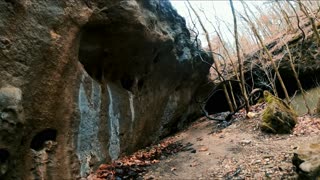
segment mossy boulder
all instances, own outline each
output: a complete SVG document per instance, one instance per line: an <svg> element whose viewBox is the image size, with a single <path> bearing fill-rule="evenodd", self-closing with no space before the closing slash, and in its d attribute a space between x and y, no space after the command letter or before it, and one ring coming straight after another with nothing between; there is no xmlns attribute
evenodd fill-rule
<svg viewBox="0 0 320 180"><path fill-rule="evenodd" d="M297 122L297 115L295 111L287 104L282 100L274 96L269 92L268 91L264 91L264 99L267 104L267 105L265 109L262 113L260 126L262 131L272 133L280 134L291 133L293 129Z"/></svg>
<svg viewBox="0 0 320 180"><path fill-rule="evenodd" d="M306 145L300 146L303 148L298 148L294 154L292 161L292 163L296 166L296 170L299 176L299 179L320 179L320 144L319 142L317 143L310 143Z"/></svg>

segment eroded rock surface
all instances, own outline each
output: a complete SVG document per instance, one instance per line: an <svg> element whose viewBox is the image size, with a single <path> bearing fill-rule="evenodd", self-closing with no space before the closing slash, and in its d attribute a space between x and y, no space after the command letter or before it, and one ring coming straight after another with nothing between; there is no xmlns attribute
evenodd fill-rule
<svg viewBox="0 0 320 180"><path fill-rule="evenodd" d="M23 133L23 129L25 124L25 120L24 113L22 105L22 93L20 89L9 85L4 85L0 90L0 178L4 178L7 173L14 173L14 171L10 168L16 164L14 158L19 156L20 148L19 150L20 143L22 139Z"/></svg>
<svg viewBox="0 0 320 180"><path fill-rule="evenodd" d="M76 1L72 0L56 1L17 0L19 1L0 1L0 71L1 83L16 87L20 99L18 108L13 110L19 112L14 119L18 128L18 120L23 120L21 127L25 130L14 131L15 135L9 138L1 134L0 150L1 162L6 162L1 167L2 179L31 179L35 178L72 179L85 177L102 162L110 161L124 154L131 153L140 148L154 142L170 133L200 113L197 105L192 100L198 88L206 79L208 68L197 57L198 51L193 45L183 19L175 11L167 0L160 1L146 0ZM12 117L4 113L1 117L8 117L9 127ZM5 144L10 138L17 138L13 143ZM21 116L19 108L23 109ZM5 106L12 106L8 102ZM6 88L2 84L0 88Z"/></svg>
<svg viewBox="0 0 320 180"><path fill-rule="evenodd" d="M302 145L295 153L292 160L293 163L296 167L297 172L299 175L299 179L316 179L320 178L320 162L319 158L320 154L320 143L315 142L317 143L310 143Z"/></svg>
<svg viewBox="0 0 320 180"><path fill-rule="evenodd" d="M318 99L318 102L315 110L315 114L320 115L320 96Z"/></svg>

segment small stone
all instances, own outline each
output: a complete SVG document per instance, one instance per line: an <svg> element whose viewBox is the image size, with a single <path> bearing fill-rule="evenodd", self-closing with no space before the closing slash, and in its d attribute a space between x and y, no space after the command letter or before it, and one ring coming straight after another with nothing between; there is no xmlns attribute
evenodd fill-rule
<svg viewBox="0 0 320 180"><path fill-rule="evenodd" d="M251 140L242 140L240 143L244 145L250 144L251 142Z"/></svg>
<svg viewBox="0 0 320 180"><path fill-rule="evenodd" d="M274 171L270 169L266 170L266 173L270 174L269 175L274 173Z"/></svg>
<svg viewBox="0 0 320 180"><path fill-rule="evenodd" d="M248 112L247 115L248 118L251 119L257 116L257 113L252 112Z"/></svg>
<svg viewBox="0 0 320 180"><path fill-rule="evenodd" d="M163 160L167 158L163 155L161 155L160 158L160 160Z"/></svg>
<svg viewBox="0 0 320 180"><path fill-rule="evenodd" d="M290 155L286 154L285 157L288 158L289 156Z"/></svg>
<svg viewBox="0 0 320 180"><path fill-rule="evenodd" d="M121 169L117 169L115 170L117 174L123 174L123 170Z"/></svg>
<svg viewBox="0 0 320 180"><path fill-rule="evenodd" d="M194 149L189 152L193 153L196 153L196 150Z"/></svg>
<svg viewBox="0 0 320 180"><path fill-rule="evenodd" d="M151 175L147 177L146 176L146 180L151 180L155 179L155 177Z"/></svg>

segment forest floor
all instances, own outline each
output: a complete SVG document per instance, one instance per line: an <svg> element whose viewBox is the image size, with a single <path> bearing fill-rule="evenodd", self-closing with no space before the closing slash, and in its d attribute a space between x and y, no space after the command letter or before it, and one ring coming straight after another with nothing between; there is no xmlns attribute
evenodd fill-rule
<svg viewBox="0 0 320 180"><path fill-rule="evenodd" d="M101 168L97 171L100 178L104 179L107 177L142 179L296 179L297 175L291 161L295 150L304 143L308 143L316 141L320 134L320 118L318 118L306 115L298 118L298 122L292 134L277 135L264 133L260 131L259 126L260 119L258 114L255 118L248 119L244 115L244 110L235 115L235 120L230 126L224 127L219 123L202 118L199 119L186 129L164 140L157 145L141 151L129 157L125 157L121 160L112 168L105 166ZM253 107L257 114L262 111L261 105Z"/></svg>

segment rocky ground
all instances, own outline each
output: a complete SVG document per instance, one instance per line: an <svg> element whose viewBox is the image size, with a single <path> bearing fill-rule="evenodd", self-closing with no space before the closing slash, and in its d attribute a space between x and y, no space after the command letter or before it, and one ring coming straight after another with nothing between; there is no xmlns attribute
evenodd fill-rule
<svg viewBox="0 0 320 180"><path fill-rule="evenodd" d="M164 140L159 144L138 152L132 156L126 157L110 165L102 165L96 173L90 176L93 179L119 178L163 179L296 179L295 167L292 164L292 157L294 151L305 143L315 141L319 135L320 131L320 118L306 115L298 118L300 124L297 124L292 134L278 135L266 134L260 131L259 126L259 114L263 105L254 106L253 111L256 111L257 116L250 119L245 117L243 111L237 114L235 120L230 126L226 127L222 124L202 118L192 124L189 128L170 137Z"/></svg>

